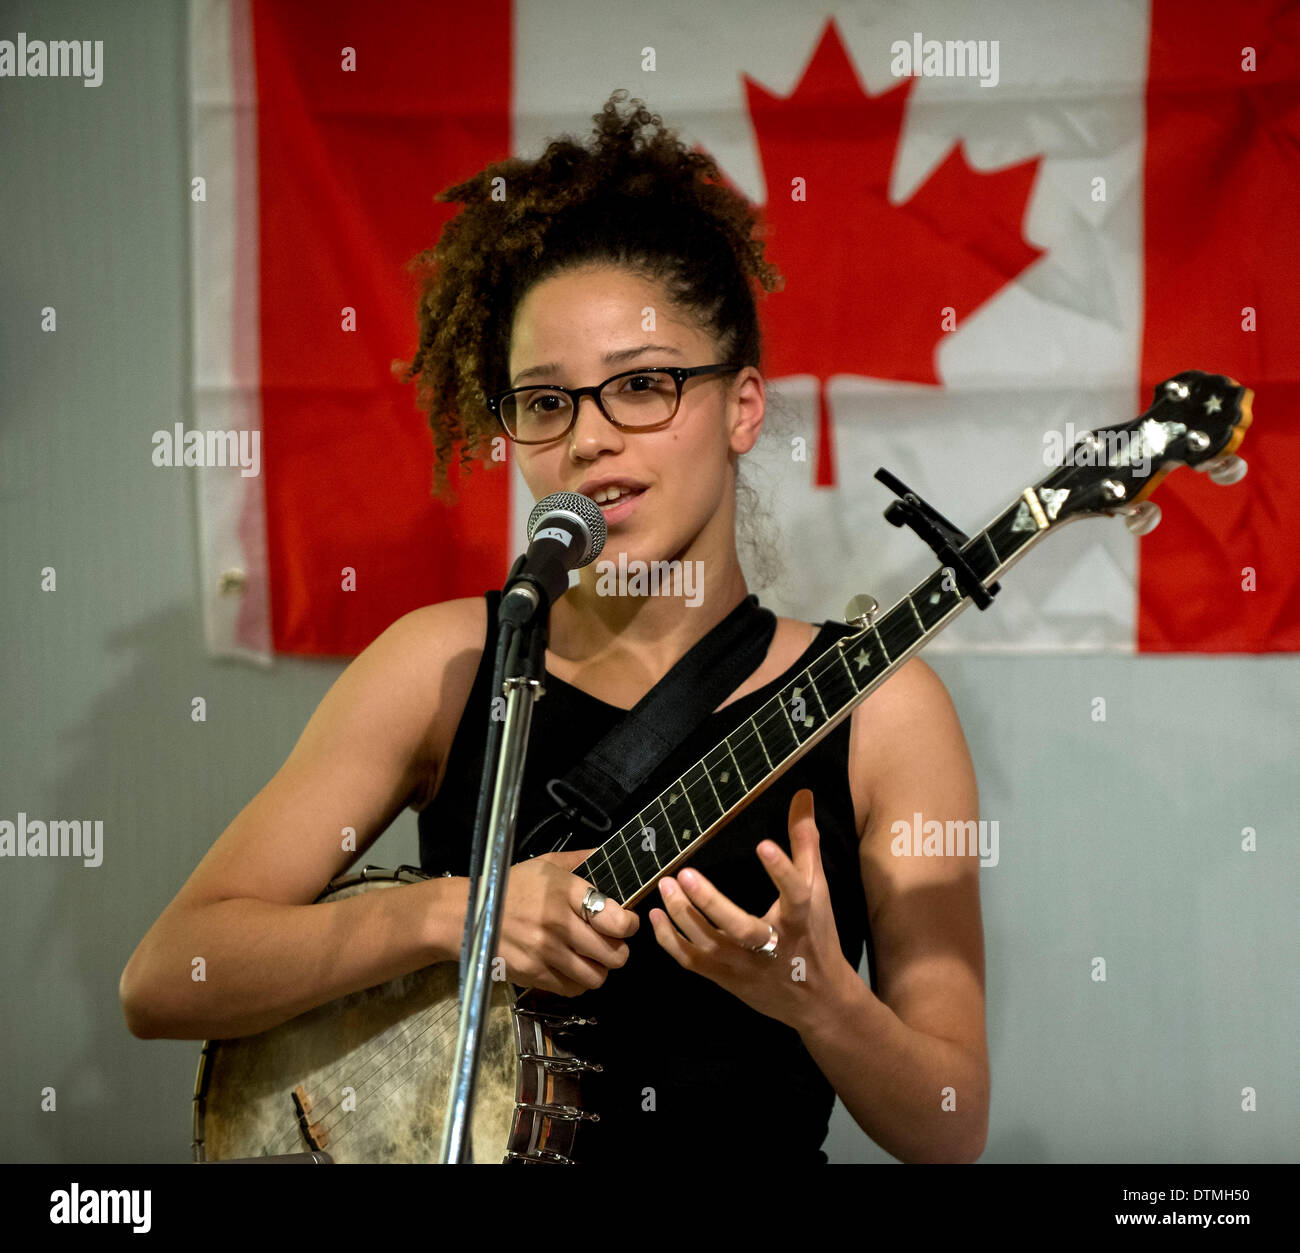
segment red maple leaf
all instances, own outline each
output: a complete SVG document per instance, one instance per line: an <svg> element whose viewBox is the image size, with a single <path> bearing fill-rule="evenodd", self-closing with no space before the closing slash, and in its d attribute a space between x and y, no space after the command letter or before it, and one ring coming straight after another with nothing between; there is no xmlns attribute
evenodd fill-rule
<svg viewBox="0 0 1300 1253"><path fill-rule="evenodd" d="M791 96L779 98L745 75L744 80L768 189L763 215L770 238L766 255L787 279L785 289L762 307L768 372L773 377L812 373L819 377L819 427L816 484L834 484L835 471L825 387L832 374L850 374L938 385L935 364L944 308L953 308L958 325L1043 253L1022 237L1022 220L1041 156L992 173L973 170L958 143L906 204L890 204L887 194L912 79L872 99L866 96L832 19ZM794 199L795 179L802 179L807 199Z"/></svg>

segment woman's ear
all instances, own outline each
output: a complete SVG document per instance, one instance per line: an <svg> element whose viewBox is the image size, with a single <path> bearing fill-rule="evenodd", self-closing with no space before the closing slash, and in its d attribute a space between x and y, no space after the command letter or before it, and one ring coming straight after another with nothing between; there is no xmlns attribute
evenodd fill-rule
<svg viewBox="0 0 1300 1253"><path fill-rule="evenodd" d="M750 451L757 441L762 428L765 415L765 385L762 375L753 367L746 367L734 381L728 395L729 446L733 452L742 454Z"/></svg>

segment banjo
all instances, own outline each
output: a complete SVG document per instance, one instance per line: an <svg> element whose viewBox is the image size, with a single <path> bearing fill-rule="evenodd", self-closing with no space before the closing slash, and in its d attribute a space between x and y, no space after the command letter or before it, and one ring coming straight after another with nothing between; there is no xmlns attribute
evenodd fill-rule
<svg viewBox="0 0 1300 1253"><path fill-rule="evenodd" d="M840 638L608 838L574 873L626 907L633 907L815 744L971 602L987 607L1000 575L1049 532L1080 517L1123 514L1134 534L1145 534L1159 521L1159 508L1147 499L1169 471L1188 464L1220 483L1238 482L1246 468L1235 453L1250 423L1253 391L1225 377L1187 370L1157 387L1153 406L1130 423L1086 433L1051 474L1016 497L984 531L969 539L885 472L878 475L903 497L885 512L889 522L916 528L946 563L878 618L874 599L856 596L846 611L853 631ZM442 962L327 1003L254 1036L203 1042L193 1098L194 1161L438 1162L459 1026L458 962ZM575 1038L588 1023L564 997L496 980L492 986L471 1124L476 1161L570 1164L581 1122L600 1118L581 1104L581 1077L601 1065L574 1052ZM317 901L337 901L361 892L396 890L429 877L414 867L367 868L331 882Z"/></svg>

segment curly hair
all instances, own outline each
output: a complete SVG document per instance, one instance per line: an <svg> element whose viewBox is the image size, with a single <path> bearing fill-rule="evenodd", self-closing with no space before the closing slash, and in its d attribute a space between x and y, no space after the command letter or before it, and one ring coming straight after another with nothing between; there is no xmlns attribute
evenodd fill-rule
<svg viewBox="0 0 1300 1253"><path fill-rule="evenodd" d="M662 284L671 300L717 339L722 361L761 368L761 340L756 304L757 290L780 291L785 279L764 257L760 212L726 184L712 156L690 150L637 98L623 111L628 91L615 90L594 118L592 142L584 146L569 135L552 140L539 159L507 158L438 193L435 200L465 205L444 227L436 246L417 255L406 267L421 279L416 309L420 343L413 361L393 363L403 383L417 380L416 401L432 428L435 450L433 494L446 495L448 466L458 445L460 463L465 470L501 430L486 405L486 394L508 387L509 342L516 309L530 288L547 276L589 264L613 263ZM757 496L736 476L749 513L758 510ZM768 554L758 553L764 567L779 565Z"/></svg>

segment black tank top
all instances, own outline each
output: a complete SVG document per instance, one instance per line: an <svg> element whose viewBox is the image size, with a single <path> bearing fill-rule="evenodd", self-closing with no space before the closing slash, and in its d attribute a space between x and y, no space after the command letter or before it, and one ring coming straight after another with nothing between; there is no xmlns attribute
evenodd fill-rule
<svg viewBox="0 0 1300 1253"><path fill-rule="evenodd" d="M657 944L647 911L664 903L654 890L635 909L641 921L624 967L610 970L603 985L569 1001L575 1012L598 1020L568 1037L574 1053L604 1066L582 1078L583 1105L601 1118L581 1123L574 1142L574 1160L622 1164L742 1155L765 1165L826 1163L822 1149L836 1095L793 1029L753 1009L705 977L685 970ZM858 837L848 775L849 723L847 718L708 842L689 863L743 909L762 917L778 895L754 850L762 838L770 838L790 856L787 815L792 797L800 788L812 789L823 863L843 955L856 970L866 947L870 985L876 989L875 959L859 865ZM454 740L440 789L418 817L421 868L427 873L468 877L475 813L487 739L492 661L491 649L485 649ZM516 828L516 843L555 807L545 790L549 779L565 775L626 713L547 673L544 696L535 703ZM665 788L850 627L827 621L803 655L783 675L708 717L654 773L639 794L646 801ZM499 592L489 591L487 640L493 640ZM598 846L603 837L593 831L568 841L574 849ZM615 828L634 811L635 797L624 815L613 815Z"/></svg>

